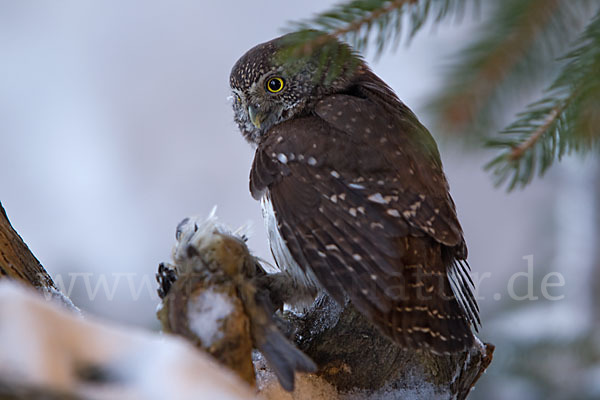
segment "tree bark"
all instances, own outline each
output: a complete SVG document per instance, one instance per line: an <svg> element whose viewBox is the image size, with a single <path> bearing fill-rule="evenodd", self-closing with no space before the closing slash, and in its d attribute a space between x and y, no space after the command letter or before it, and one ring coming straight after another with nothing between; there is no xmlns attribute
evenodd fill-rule
<svg viewBox="0 0 600 400"><path fill-rule="evenodd" d="M56 290L55 284L50 276L32 253L19 235L11 225L5 211L0 201L0 278L7 278L19 281L42 290Z"/></svg>
<svg viewBox="0 0 600 400"><path fill-rule="evenodd" d="M337 388L340 393L358 390L374 393L385 386L389 390L407 390L422 386L423 382L429 383L438 394L437 398L465 399L479 378L491 362L494 349L493 345L488 343L484 344L477 340L472 348L462 353L450 355L436 355L429 352L406 349L401 349L384 336L348 303L342 307L326 295L322 295L301 317L287 312L284 317L291 323L298 347L313 359L319 366L319 375Z"/></svg>

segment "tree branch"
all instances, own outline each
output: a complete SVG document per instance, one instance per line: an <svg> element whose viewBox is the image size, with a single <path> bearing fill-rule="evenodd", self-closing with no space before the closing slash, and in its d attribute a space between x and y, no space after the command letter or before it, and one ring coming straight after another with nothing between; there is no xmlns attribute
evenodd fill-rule
<svg viewBox="0 0 600 400"><path fill-rule="evenodd" d="M4 209L0 202L0 278L7 278L17 280L40 289L51 290L56 290L53 280L38 260L31 252L28 247L11 225Z"/></svg>
<svg viewBox="0 0 600 400"><path fill-rule="evenodd" d="M451 355L438 355L425 351L406 349L401 349L384 336L367 320L348 303L343 308L328 296L321 296L306 313L299 317L287 312L286 317L293 327L293 334L297 339L297 345L319 365L319 375L338 389L341 393L359 390L365 391L373 396L380 390L421 388L425 384L434 389L439 398L448 398L465 399L477 381L492 361L494 345L476 340L473 347L464 352Z"/></svg>
<svg viewBox="0 0 600 400"><path fill-rule="evenodd" d="M301 54L309 54L316 48L326 43L332 38L336 38L352 32L356 32L366 25L371 25L372 23L383 15L391 12L400 8L406 4L415 4L419 0L395 0L385 7L383 7L376 9L366 16L352 22L345 27L337 29L330 33L325 34L307 42L303 45Z"/></svg>
<svg viewBox="0 0 600 400"><path fill-rule="evenodd" d="M565 108L566 104L559 104L553 108L546 118L543 124L534 131L527 139L517 146L513 148L508 157L510 161L515 161L521 158L525 152L534 146L538 141L548 130L550 126L554 123Z"/></svg>

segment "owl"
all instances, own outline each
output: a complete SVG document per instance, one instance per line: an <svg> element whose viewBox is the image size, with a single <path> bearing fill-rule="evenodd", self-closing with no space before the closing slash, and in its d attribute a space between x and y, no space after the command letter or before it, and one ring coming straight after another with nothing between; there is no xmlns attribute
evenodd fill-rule
<svg viewBox="0 0 600 400"><path fill-rule="evenodd" d="M460 352L471 346L474 340L472 329L479 325L478 309L473 293L473 284L468 274L467 249L435 141L415 115L349 46L332 38L320 43L303 56L290 57L286 47L294 37L290 34L256 46L245 53L233 66L230 76L235 121L244 137L256 148L250 175L250 192L262 205L271 250L280 272L269 277L273 300L293 304L309 300L323 290L342 305L348 301L398 346L446 354Z"/></svg>

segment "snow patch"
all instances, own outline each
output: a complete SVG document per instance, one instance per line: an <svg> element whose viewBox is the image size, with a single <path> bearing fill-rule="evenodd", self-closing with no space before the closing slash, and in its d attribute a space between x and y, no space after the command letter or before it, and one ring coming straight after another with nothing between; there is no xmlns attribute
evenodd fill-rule
<svg viewBox="0 0 600 400"><path fill-rule="evenodd" d="M334 399L345 400L418 400L426 399L431 400L446 400L452 397L449 392L441 391L433 384L426 382L419 382L408 388L398 388L392 383L386 385L377 391L357 390L347 393L338 393L335 387L320 377L314 375L296 374L296 386L293 393L288 393L281 388L274 376L267 377L268 381L263 383L262 389L260 391L261 397L267 400L330 400Z"/></svg>
<svg viewBox="0 0 600 400"><path fill-rule="evenodd" d="M140 399L153 400L175 399L182 400L203 398L212 399L255 399L252 389L230 371L221 366L207 354L198 350L183 339L170 335L163 335L98 321L92 317L82 318L53 302L46 301L40 293L11 281L0 281L0 385L4 391L18 386L36 388L44 392L59 391L77 398L101 400L107 399L118 400ZM86 380L81 373L82 369L89 368L95 371L102 371L102 382Z"/></svg>
<svg viewBox="0 0 600 400"><path fill-rule="evenodd" d="M279 384L275 375L269 368L261 353L255 353L254 360L256 372L257 384L261 398L265 400L392 400L447 400L453 397L450 392L443 390L428 382L424 381L422 375L416 372L407 372L405 382L409 382L410 386L401 388L396 387L395 382L390 382L378 390L373 391L367 390L355 390L345 393L338 393L336 387L317 375L295 373L295 380L296 384L295 389L292 393L285 392Z"/></svg>
<svg viewBox="0 0 600 400"><path fill-rule="evenodd" d="M378 390L374 391L356 390L346 394L341 394L339 397L340 400L418 400L426 399L431 400L446 400L452 398L451 394L446 391L440 391L440 388L424 380L422 376L417 375L413 375L412 379L405 380L412 383L411 387L401 388L396 387L395 381L388 383Z"/></svg>
<svg viewBox="0 0 600 400"><path fill-rule="evenodd" d="M295 373L295 390L291 393L285 391L279 384L274 374L270 373L267 375L263 375L262 379L266 379L260 386L260 395L262 399L269 400L330 400L340 398L335 387L321 378L315 375L301 374ZM256 377L260 380L260 375Z"/></svg>
<svg viewBox="0 0 600 400"><path fill-rule="evenodd" d="M69 297L65 296L62 292L52 287L48 288L43 288L42 292L44 296L47 300L52 300L57 302L65 307L70 310L80 315L81 315L81 310L76 306L74 304Z"/></svg>
<svg viewBox="0 0 600 400"><path fill-rule="evenodd" d="M188 303L188 319L190 329L201 339L203 346L210 347L216 340L223 338L223 332L221 328L223 320L234 311L234 307L227 295L223 293L216 292L212 289L203 292L199 295L191 298Z"/></svg>

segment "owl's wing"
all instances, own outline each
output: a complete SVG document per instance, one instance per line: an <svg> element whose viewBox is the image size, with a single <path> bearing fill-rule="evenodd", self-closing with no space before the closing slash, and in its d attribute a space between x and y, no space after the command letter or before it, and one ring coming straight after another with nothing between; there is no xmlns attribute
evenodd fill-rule
<svg viewBox="0 0 600 400"><path fill-rule="evenodd" d="M362 183L370 194L379 193L383 199L382 204L401 213L403 218L413 227L449 247L464 246L464 241L461 227L456 214L454 203L449 194L449 187L443 171L437 145L427 130L410 110L400 102L397 109L391 112L369 100L347 95L335 95L327 97L318 103L315 113L333 128L340 130L350 137L357 138L357 144L368 147L363 161L364 165L353 171L354 175L348 178L359 181L362 171L368 171L368 175Z"/></svg>
<svg viewBox="0 0 600 400"><path fill-rule="evenodd" d="M287 121L273 128L257 150L251 174L251 192L257 199L268 190L281 234L296 262L305 270L311 270L325 289L340 303L346 294L356 307L398 343L410 347L429 346L438 352L457 351L472 343L469 321L474 321L476 312L465 298L472 300L472 294L466 282L459 283L455 298L447 272L455 258L450 247L464 245L461 233L452 204L445 204L449 196L427 183L419 184L406 179L426 179L423 162L410 157L414 149L400 147L397 155L393 139L382 140L395 122L380 118L381 111L359 104L359 109L352 109L354 98L349 96L331 96L332 105L325 100L317 108L317 114ZM439 183L446 192L445 181L441 173Z"/></svg>
<svg viewBox="0 0 600 400"><path fill-rule="evenodd" d="M379 101L348 95L335 95L326 97L316 105L316 114L332 127L344 132L348 137L358 138L356 145L369 149L361 158L364 164L358 171L370 171L363 183L366 192L371 194L369 198L386 206L386 212L396 215L396 211L400 212L404 220L413 228L411 235L425 234L441 244L453 292L469 320L476 329L480 323L478 306L473 294L474 285L468 273L467 249L456 213L455 204L449 193L449 186L444 173L437 145L429 132L419 121L409 108L399 101L383 81L370 72L363 85L368 86L370 97L380 97ZM362 180L357 173L354 179Z"/></svg>

